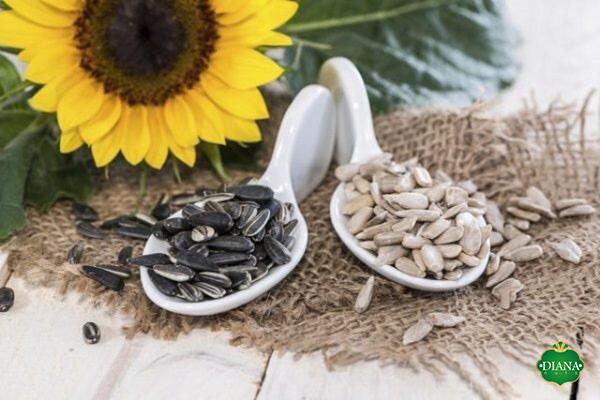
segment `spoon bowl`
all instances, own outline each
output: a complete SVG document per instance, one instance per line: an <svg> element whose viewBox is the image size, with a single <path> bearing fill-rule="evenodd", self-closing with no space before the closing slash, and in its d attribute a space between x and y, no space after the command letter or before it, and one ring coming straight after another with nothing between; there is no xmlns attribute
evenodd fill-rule
<svg viewBox="0 0 600 400"><path fill-rule="evenodd" d="M163 309L180 314L195 316L219 314L237 308L261 296L278 284L293 271L304 255L308 239L308 230L306 222L299 210L298 204L318 186L325 176L331 161L334 143L334 106L330 92L322 86L312 84L301 91L287 110L282 122L269 166L258 183L271 187L277 200L294 204L294 217L299 221L294 233L295 243L291 251L292 257L289 263L271 268L266 276L244 289L220 298L191 303L178 298L167 296L158 290L150 278L147 269L142 267L140 272L143 288L150 300ZM170 244L153 236L146 243L143 254L167 253ZM182 214L180 210L169 218L180 217Z"/></svg>
<svg viewBox="0 0 600 400"><path fill-rule="evenodd" d="M320 75L320 83L330 89L333 95L336 106L337 132L335 155L337 164L358 163L364 163L381 154L382 151L376 139L372 122L372 116L365 85L357 68L348 60L344 58L334 58L329 60L323 65ZM402 272L390 265L379 265L376 261L376 256L359 246L359 242L347 229L348 219L341 211L346 200L343 184L340 184L335 191L330 202L330 215L333 226L339 237L350 251L366 265L378 273L395 282L416 289L425 291L438 292L455 290L468 285L477 280L484 272L489 259L489 251L478 266L471 268L465 268L462 277L455 281L420 278L412 276ZM485 221L480 215L476 220L481 227L485 226Z"/></svg>

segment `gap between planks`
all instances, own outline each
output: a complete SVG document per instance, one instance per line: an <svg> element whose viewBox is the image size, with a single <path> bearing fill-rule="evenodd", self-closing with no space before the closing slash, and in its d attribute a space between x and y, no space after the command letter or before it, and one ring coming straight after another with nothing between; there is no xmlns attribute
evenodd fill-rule
<svg viewBox="0 0 600 400"><path fill-rule="evenodd" d="M253 400L257 400L261 392L266 376L268 369L272 359L273 354L272 350L269 354L267 359L259 382L258 383L257 389Z"/></svg>

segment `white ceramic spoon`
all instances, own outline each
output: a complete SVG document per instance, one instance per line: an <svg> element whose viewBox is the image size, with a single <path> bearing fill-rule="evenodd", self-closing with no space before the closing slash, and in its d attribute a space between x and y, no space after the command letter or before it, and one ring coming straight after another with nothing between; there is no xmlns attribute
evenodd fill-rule
<svg viewBox="0 0 600 400"><path fill-rule="evenodd" d="M287 264L275 267L263 278L246 289L235 292L222 298L193 303L165 295L158 290L150 279L146 268L141 268L141 280L147 296L158 306L172 312L194 316L218 314L231 310L247 303L262 295L279 283L297 266L306 249L308 237L307 225L297 205L319 185L325 176L331 162L334 143L334 105L330 92L322 86L312 85L302 90L296 97L284 116L279 132L270 164L259 182L272 188L278 200L292 203L296 211L294 217L299 221L294 233L295 243L292 249L292 260ZM146 243L144 254L167 253L169 244L152 236ZM180 210L171 217L182 216Z"/></svg>
<svg viewBox="0 0 600 400"><path fill-rule="evenodd" d="M335 58L329 60L323 65L320 75L320 83L331 90L336 104L337 134L335 156L338 164L355 163L363 163L382 153L375 136L372 121L372 116L366 89L361 76L355 65L345 58ZM330 207L330 214L333 226L338 235L350 251L370 268L389 279L406 286L425 291L448 291L457 289L470 284L479 278L485 270L489 257L489 252L478 266L473 268L466 268L460 280L452 281L419 278L406 274L391 266L387 265L381 266L376 263L376 257L368 251L360 247L358 241L347 229L348 218L342 214L341 209L346 200L343 185L340 184L332 196ZM476 219L480 225L484 226L485 222L481 216Z"/></svg>

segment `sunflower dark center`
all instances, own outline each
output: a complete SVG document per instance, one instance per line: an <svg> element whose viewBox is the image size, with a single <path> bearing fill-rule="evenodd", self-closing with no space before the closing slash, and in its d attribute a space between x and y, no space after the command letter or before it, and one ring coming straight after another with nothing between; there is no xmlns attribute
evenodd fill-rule
<svg viewBox="0 0 600 400"><path fill-rule="evenodd" d="M215 16L207 0L87 0L85 9L78 21L76 41L82 53L82 67L104 84L105 91L117 94L130 104L160 105L173 96L181 93L197 84L203 71L208 65L218 37Z"/></svg>

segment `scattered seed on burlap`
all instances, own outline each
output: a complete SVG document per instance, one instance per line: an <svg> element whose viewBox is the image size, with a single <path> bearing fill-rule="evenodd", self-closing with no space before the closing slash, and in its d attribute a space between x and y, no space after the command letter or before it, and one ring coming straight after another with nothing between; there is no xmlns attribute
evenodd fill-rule
<svg viewBox="0 0 600 400"><path fill-rule="evenodd" d="M442 312L434 312L428 314L425 318L435 327L441 327L445 328L449 327L453 327L464 322L465 318L464 317Z"/></svg>
<svg viewBox="0 0 600 400"><path fill-rule="evenodd" d="M580 247L572 240L567 238L560 241L560 242L551 244L552 247L559 257L568 262L576 264L580 263L583 253Z"/></svg>
<svg viewBox="0 0 600 400"><path fill-rule="evenodd" d="M511 306L517 299L517 295L524 287L522 283L518 280L514 278L509 278L497 285L492 289L492 295L498 299L502 308L508 310Z"/></svg>
<svg viewBox="0 0 600 400"><path fill-rule="evenodd" d="M408 345L419 341L423 339L432 331L433 327L432 323L426 319L421 319L415 324L408 328L405 332L403 336L403 345Z"/></svg>
<svg viewBox="0 0 600 400"><path fill-rule="evenodd" d="M355 311L360 314L366 311L370 305L373 297L375 278L374 276L370 276L365 284L361 289L357 297L355 305Z"/></svg>

